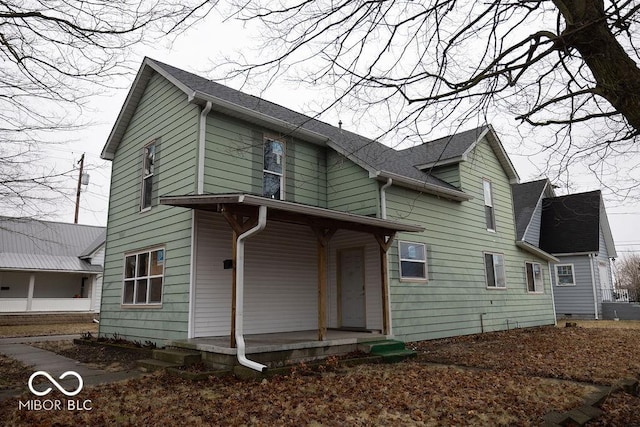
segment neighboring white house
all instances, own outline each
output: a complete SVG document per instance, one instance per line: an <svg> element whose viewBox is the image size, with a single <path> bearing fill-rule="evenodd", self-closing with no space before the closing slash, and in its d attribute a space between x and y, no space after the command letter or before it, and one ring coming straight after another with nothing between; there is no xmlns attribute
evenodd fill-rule
<svg viewBox="0 0 640 427"><path fill-rule="evenodd" d="M53 312L99 312L100 308L105 241L105 228L101 227L17 218L0 217L0 313Z"/></svg>

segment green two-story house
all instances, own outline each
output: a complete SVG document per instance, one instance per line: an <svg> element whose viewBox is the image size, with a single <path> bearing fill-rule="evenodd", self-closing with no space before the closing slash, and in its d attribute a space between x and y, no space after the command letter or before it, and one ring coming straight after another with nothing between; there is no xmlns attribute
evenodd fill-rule
<svg viewBox="0 0 640 427"><path fill-rule="evenodd" d="M518 183L518 176L492 127L486 126L401 151L149 58L143 62L101 155L112 162L100 334L161 343L205 337L230 337L243 341L243 334L271 334L313 331L321 342L338 330L391 336L410 341L555 323L549 272L550 255L516 238L510 183Z"/></svg>

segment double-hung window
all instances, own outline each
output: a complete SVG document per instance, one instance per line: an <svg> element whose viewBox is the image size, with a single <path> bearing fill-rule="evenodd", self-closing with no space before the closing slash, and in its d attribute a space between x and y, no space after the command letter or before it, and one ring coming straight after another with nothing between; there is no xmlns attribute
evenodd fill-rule
<svg viewBox="0 0 640 427"><path fill-rule="evenodd" d="M263 196L268 198L281 200L284 199L284 168L285 146L284 142L267 138L264 143L264 156L263 179Z"/></svg>
<svg viewBox="0 0 640 427"><path fill-rule="evenodd" d="M504 257L502 254L490 253L484 253L486 280L487 288L506 288L506 278L504 262Z"/></svg>
<svg viewBox="0 0 640 427"><path fill-rule="evenodd" d="M424 244L419 243L405 242L399 241L400 275L401 280L426 281L427 277L426 249Z"/></svg>
<svg viewBox="0 0 640 427"><path fill-rule="evenodd" d="M491 231L495 231L496 227L495 218L495 214L493 202L493 198L492 185L490 181L483 179L483 188L484 198L485 216L486 228Z"/></svg>
<svg viewBox="0 0 640 427"><path fill-rule="evenodd" d="M123 298L122 303L128 305L138 305L161 304L162 300L163 281L164 273L164 248L156 248L139 252L125 255L125 264Z"/></svg>
<svg viewBox="0 0 640 427"><path fill-rule="evenodd" d="M573 268L573 264L556 264L556 270L557 286L575 286L575 277Z"/></svg>
<svg viewBox="0 0 640 427"><path fill-rule="evenodd" d="M141 199L141 210L147 210L151 208L153 190L152 188L155 165L156 145L155 141L144 147L143 158L142 186Z"/></svg>
<svg viewBox="0 0 640 427"><path fill-rule="evenodd" d="M540 293L544 291L544 284L541 264L532 262L525 262L527 288L528 292L536 293Z"/></svg>

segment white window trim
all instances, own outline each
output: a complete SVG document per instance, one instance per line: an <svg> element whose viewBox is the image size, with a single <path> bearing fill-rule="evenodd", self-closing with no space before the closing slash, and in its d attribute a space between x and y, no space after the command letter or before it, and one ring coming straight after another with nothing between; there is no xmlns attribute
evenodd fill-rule
<svg viewBox="0 0 640 427"><path fill-rule="evenodd" d="M147 148L153 145L155 146L155 151L157 154L157 140L151 141L143 147L142 177L141 182L140 207L140 213L149 212L154 204L151 199L148 207L144 207L145 181L147 178L151 178L152 196L153 194L153 177L155 173L155 158L154 160L154 172L147 175L144 174L144 170L146 158L146 152ZM153 156L155 157L155 152Z"/></svg>
<svg viewBox="0 0 640 427"><path fill-rule="evenodd" d="M566 263L564 264L556 264L555 266L555 270L556 286L561 287L565 287L576 286L575 273L575 268L573 263ZM568 284L560 284L559 279L558 267L566 267L564 266L569 266L571 267L572 277L572 283Z"/></svg>
<svg viewBox="0 0 640 427"><path fill-rule="evenodd" d="M533 261L525 261L525 283L527 288L527 292L531 294L544 294L544 276L541 263ZM528 276L527 271L527 265L529 264L533 265L537 265L540 267L541 277L539 285L535 282L535 274L534 277L534 291L529 290Z"/></svg>
<svg viewBox="0 0 640 427"><path fill-rule="evenodd" d="M496 210L495 210L493 194L494 193L493 188L492 181L486 178L482 178L483 205L483 209L488 206L491 207L493 215L492 220L493 218L493 228L486 227L486 211L483 211L486 230L490 232L496 232ZM485 189L485 183L489 184L490 197L489 204L487 204L487 199Z"/></svg>
<svg viewBox="0 0 640 427"><path fill-rule="evenodd" d="M165 285L164 279L166 256L166 249L163 245L151 248L125 253L123 259L122 287L121 302L121 307L126 308L161 308L163 303L164 285ZM161 302L148 303L150 302L140 303L136 303L137 287L135 283L138 278L137 273L137 256L141 254L149 253L149 263L151 259L151 253L159 250L163 250L163 266L161 275L155 275L141 276L147 278L147 300L148 302L148 294L150 291L149 280L155 278L162 277L162 283ZM136 275L132 278L126 278L126 258L135 255L136 257ZM124 302L126 284L129 280L134 282L134 287L133 302L129 303Z"/></svg>
<svg viewBox="0 0 640 427"><path fill-rule="evenodd" d="M486 289L491 290L507 290L506 260L503 253L493 252L483 252L483 259L482 259L485 272L485 283ZM498 285L497 279L495 279L496 286L490 286L488 282L488 277L486 267L486 255L497 255L502 256L503 263L502 264L504 275L505 283L503 287L499 286ZM494 266L494 278L498 277L497 276L495 270L495 263Z"/></svg>
<svg viewBox="0 0 640 427"><path fill-rule="evenodd" d="M426 244L417 242L405 241L398 241L398 263L400 282L415 282L426 283L429 279L427 259L428 255L427 251ZM423 263L424 267L425 276L424 278L414 277L402 277L402 261L408 262ZM407 259L403 259L401 253L401 247L399 247L403 244L418 245L423 247L424 256L424 260Z"/></svg>
<svg viewBox="0 0 640 427"><path fill-rule="evenodd" d="M263 174L265 173L281 177L280 178L280 200L285 200L285 183L286 161L286 153L287 151L286 142L280 139L273 137L265 136L263 142L263 151L262 155L263 163ZM275 141L281 143L283 147L282 166L282 173L278 173L273 171L267 170L264 163L265 162L264 153L264 145L269 141ZM262 189L264 195L264 177L262 183L263 187Z"/></svg>

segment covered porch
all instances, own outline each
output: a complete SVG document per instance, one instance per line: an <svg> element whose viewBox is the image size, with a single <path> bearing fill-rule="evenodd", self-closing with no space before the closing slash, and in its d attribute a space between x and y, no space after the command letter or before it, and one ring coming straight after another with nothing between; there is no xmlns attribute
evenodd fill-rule
<svg viewBox="0 0 640 427"><path fill-rule="evenodd" d="M225 355L237 355L239 360L249 355L257 360L265 353L300 351L313 354L313 349L345 347L347 353L356 348L360 341L380 340L392 335L388 285L387 254L397 231L423 231L422 227L376 218L244 194L175 196L161 198L161 204L195 209L194 244L195 257L190 307L189 340L170 344Z"/></svg>
<svg viewBox="0 0 640 427"><path fill-rule="evenodd" d="M65 272L0 270L0 313L27 313L66 312L89 312L95 310L94 303L94 297L96 290L97 272Z"/></svg>
<svg viewBox="0 0 640 427"><path fill-rule="evenodd" d="M390 337L377 332L363 332L328 329L324 341L317 340L317 331L313 330L260 334L244 334L246 356L270 367L287 365L330 356L351 353L359 350L360 345L383 340ZM170 341L167 346L188 350L202 352L204 361L212 365L232 366L237 363L237 348L230 347L228 335L218 337L208 337L194 338L186 340Z"/></svg>

